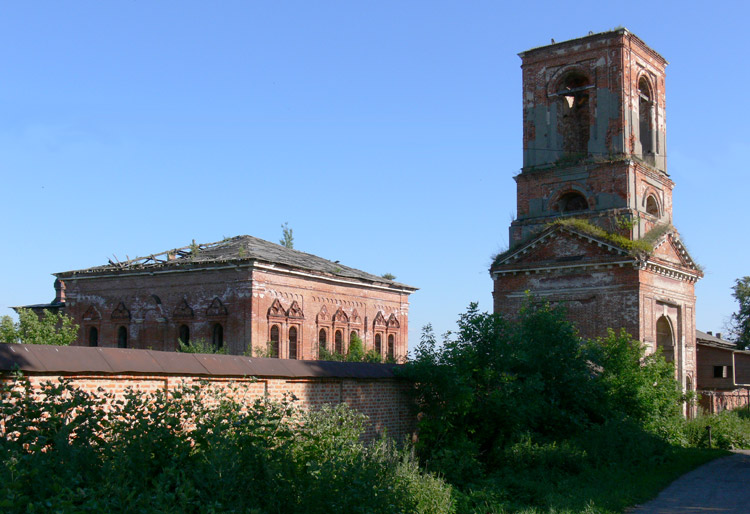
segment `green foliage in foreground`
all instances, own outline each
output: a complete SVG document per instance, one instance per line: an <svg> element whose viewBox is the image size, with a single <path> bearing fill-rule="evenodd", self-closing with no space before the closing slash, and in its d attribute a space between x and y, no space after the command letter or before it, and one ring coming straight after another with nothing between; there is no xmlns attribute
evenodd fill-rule
<svg viewBox="0 0 750 514"><path fill-rule="evenodd" d="M385 440L368 447L359 441L365 418L343 406L327 407L315 412L299 412L291 401L276 403L267 401L243 402L241 387L230 397L207 386L185 386L169 393L161 391L151 394L130 390L122 400L115 400L107 394L86 392L65 381L46 384L41 394L33 394L28 381L18 378L14 384L3 389L0 416L5 431L0 441L0 511L5 512L109 512L232 512L267 513L393 512L446 513L452 511L451 488L440 479L422 472L408 450L399 451Z"/></svg>
<svg viewBox="0 0 750 514"><path fill-rule="evenodd" d="M0 343L13 344L17 343L28 344L41 344L63 346L69 345L76 340L78 333L78 327L70 316L60 313L52 313L46 310L40 318L34 311L27 309L18 309L19 322L15 322L7 315L0 317Z"/></svg>
<svg viewBox="0 0 750 514"><path fill-rule="evenodd" d="M733 411L725 411L711 415L701 415L692 420L686 422L685 428L687 444L693 447L709 447L707 426L711 426L712 438L711 447L725 449L745 449L750 448L750 412L747 408Z"/></svg>
<svg viewBox="0 0 750 514"><path fill-rule="evenodd" d="M648 499L682 473L722 452L681 447L688 442L681 408L684 398L674 377L674 370L660 355L645 357L643 347L624 333L610 332L606 338L582 342L562 311L529 298L516 321L508 321L497 315L480 313L474 304L458 321L459 331L438 345L430 329L426 330L411 362L406 365L403 373L415 382L415 399L420 413L418 453L427 470L441 474L453 485L458 512L569 512L621 512L627 506Z"/></svg>

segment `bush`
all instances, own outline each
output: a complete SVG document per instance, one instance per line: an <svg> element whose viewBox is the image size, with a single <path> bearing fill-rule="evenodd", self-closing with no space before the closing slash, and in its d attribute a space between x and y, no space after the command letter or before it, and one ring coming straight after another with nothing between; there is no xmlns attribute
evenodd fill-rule
<svg viewBox="0 0 750 514"><path fill-rule="evenodd" d="M700 415L694 419L687 421L685 430L687 442L691 447L708 448L708 432L707 427L711 426L712 446L716 448L727 449L733 449L750 448L750 421L743 412L731 411L725 411L712 415Z"/></svg>
<svg viewBox="0 0 750 514"><path fill-rule="evenodd" d="M382 356L373 349L366 351L364 349L364 344L361 338L356 334L352 334L347 354L341 354L335 351L330 351L323 347L319 348L319 360L346 362L365 362L378 363L383 362Z"/></svg>
<svg viewBox="0 0 750 514"><path fill-rule="evenodd" d="M208 342L204 339L199 338L186 343L181 340L178 340L178 346L177 351L182 353L205 354L227 354L227 346L223 345L217 348L214 344Z"/></svg>
<svg viewBox="0 0 750 514"><path fill-rule="evenodd" d="M277 403L264 400L242 401L246 389L237 385L229 394L203 384L152 393L130 390L120 400L105 392L84 392L65 380L44 384L40 392L33 389L26 379L19 377L1 389L0 418L4 431L0 444L0 508L5 512L46 512L53 505L55 512L330 512L452 512L451 489L438 478L421 472L408 450L398 450L385 440L369 447L360 441L365 417L342 405L313 412L299 412L291 398Z"/></svg>
<svg viewBox="0 0 750 514"><path fill-rule="evenodd" d="M618 429L626 429L632 443L643 441L653 450L665 447L665 441L678 442L683 439L683 423L680 412L683 396L674 377L674 368L659 356L644 358L644 348L625 333L610 332L606 338L585 342L579 338L573 325L566 320L564 311L529 297L521 310L517 321L508 321L496 314L479 313L475 303L458 320L458 331L438 345L429 325L424 331L413 360L401 372L415 383L414 394L420 417L418 450L427 468L442 473L451 483L463 486L477 480L477 468L488 474L510 467L516 471L525 467L579 470L611 451L610 443L586 447L586 438L593 433L598 438L615 438ZM619 456L628 460L627 448L623 447Z"/></svg>

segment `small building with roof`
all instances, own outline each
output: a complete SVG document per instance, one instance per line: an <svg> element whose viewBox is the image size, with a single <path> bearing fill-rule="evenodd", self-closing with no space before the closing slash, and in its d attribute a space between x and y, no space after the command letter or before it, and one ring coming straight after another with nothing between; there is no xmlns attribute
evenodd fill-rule
<svg viewBox="0 0 750 514"><path fill-rule="evenodd" d="M175 351L180 340L189 344L202 341L235 354L314 360L319 358L321 348L344 354L355 334L364 342L365 350L375 350L384 358L405 360L408 348L408 299L416 288L315 256L247 235L243 235L208 244L195 244L121 262L110 260L107 264L85 269L55 273L56 298L51 304L30 306L37 310L53 309L70 315L80 327L79 345Z"/></svg>

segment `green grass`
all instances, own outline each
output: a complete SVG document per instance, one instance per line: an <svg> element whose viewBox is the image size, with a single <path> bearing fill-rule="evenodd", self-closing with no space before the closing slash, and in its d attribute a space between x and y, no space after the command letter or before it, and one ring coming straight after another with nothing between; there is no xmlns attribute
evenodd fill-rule
<svg viewBox="0 0 750 514"><path fill-rule="evenodd" d="M537 468L528 470L508 469L496 473L479 483L464 488L463 492L456 492L458 513L541 514L567 514L594 513L609 514L622 513L626 508L643 503L653 498L673 481L694 468L729 453L722 450L714 450L672 447L665 455L659 457L660 462L647 461L635 466L613 464L603 468L587 468L577 473L546 468Z"/></svg>

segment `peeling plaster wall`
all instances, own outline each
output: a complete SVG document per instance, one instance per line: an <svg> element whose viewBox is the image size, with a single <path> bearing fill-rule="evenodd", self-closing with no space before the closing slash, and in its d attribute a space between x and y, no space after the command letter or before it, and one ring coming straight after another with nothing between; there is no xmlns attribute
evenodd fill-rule
<svg viewBox="0 0 750 514"><path fill-rule="evenodd" d="M211 341L213 323L222 323L225 344L231 353L243 353L244 341L250 337L249 314L251 307L251 295L248 269L235 267L231 269L207 270L172 273L152 274L145 273L126 275L67 280L65 313L71 315L80 328L79 345L87 345L89 327L96 327L99 333L98 346L117 347L117 331L120 326L126 327L128 334L128 347L170 351L176 351L180 325L184 324L190 327L190 339ZM208 309L217 297L226 310L227 315L208 315ZM175 312L184 300L194 315L175 319ZM121 303L129 313L129 318L113 319L114 313ZM91 307L96 309L100 319L86 319Z"/></svg>
<svg viewBox="0 0 750 514"><path fill-rule="evenodd" d="M581 337L593 338L606 336L608 327L618 331L622 328L635 336L639 331L638 271L630 267L614 267L609 269L594 270L584 269L565 271L554 270L526 275L522 273L498 278L494 284L494 311L510 318L516 317L526 296L526 291L530 291L537 297L565 307L569 319L577 325Z"/></svg>
<svg viewBox="0 0 750 514"><path fill-rule="evenodd" d="M668 277L646 270L641 270L639 280L641 285L640 290L641 311L639 333L636 337L646 345L648 354L656 349L656 322L662 315L667 317L673 330L675 350L675 360L676 376L684 387L688 376L692 384L696 384L696 350L695 305L694 283Z"/></svg>
<svg viewBox="0 0 750 514"><path fill-rule="evenodd" d="M117 347L117 329L123 325L128 331L128 347L176 351L180 325L189 326L191 341L202 340L211 343L213 323L222 324L224 344L230 353L242 354L252 347L256 355L267 352L271 323L279 324L280 330L280 357L289 358L289 327L298 326L298 359L317 359L318 315L324 305L331 319L340 307L350 321L343 323L323 324L329 331L329 345L333 337L332 329L343 329L344 351L348 350L350 332L355 330L365 343L366 349L374 348L374 331L383 333L381 353L386 356L388 349L388 335L394 335L394 351L396 359L405 360L408 350L408 294L354 283L338 282L310 276L297 276L282 272L231 266L224 269L202 269L185 272L156 274L148 273L66 280L67 299L65 309L80 327L78 345L88 345L88 334L91 327L98 329L98 346ZM303 318L269 317L269 309L275 300L279 301L282 309L287 312L295 300L301 309ZM121 303L129 313L129 319L113 319ZM225 311L209 310L217 298ZM378 312L382 314L383 325L375 325ZM192 317L185 317L184 304L193 312ZM354 310L359 315L359 322L355 321ZM96 311L92 320L86 316Z"/></svg>
<svg viewBox="0 0 750 514"><path fill-rule="evenodd" d="M348 351L350 332L355 331L364 342L365 350L374 349L375 332L383 334L381 353L386 356L388 335L394 335L395 353L398 360L405 360L408 350L408 294L343 284L334 284L322 279L300 278L270 271L255 270L253 274L253 297L254 307L252 340L254 348L263 349L270 338L270 324L275 323L280 325L282 357L288 357L288 329L293 324L297 325L301 341L298 351L301 359L317 359L319 329L326 329L329 350L333 341L335 330L343 330L343 351ZM283 307L288 309L293 301L297 301L304 314L304 320L285 319L269 320L268 310L277 298ZM339 308L349 320L339 322L332 319ZM386 326L375 324L379 311L385 320ZM399 326L388 326L387 321L393 315ZM323 320L320 314L324 306L329 320ZM359 320L355 316L355 310Z"/></svg>
<svg viewBox="0 0 750 514"><path fill-rule="evenodd" d="M631 155L642 158L659 170L666 171L666 141L664 72L667 62L632 34L622 29L538 48L521 53L523 75L524 169L552 164L563 156L563 139L560 129L561 103L558 88L561 80L570 72L580 72L588 77L592 87L588 90L590 127L587 149L589 154L602 156ZM638 85L640 78L645 76L653 88L653 127L655 135L655 154L651 156L643 155L639 139L639 102Z"/></svg>

